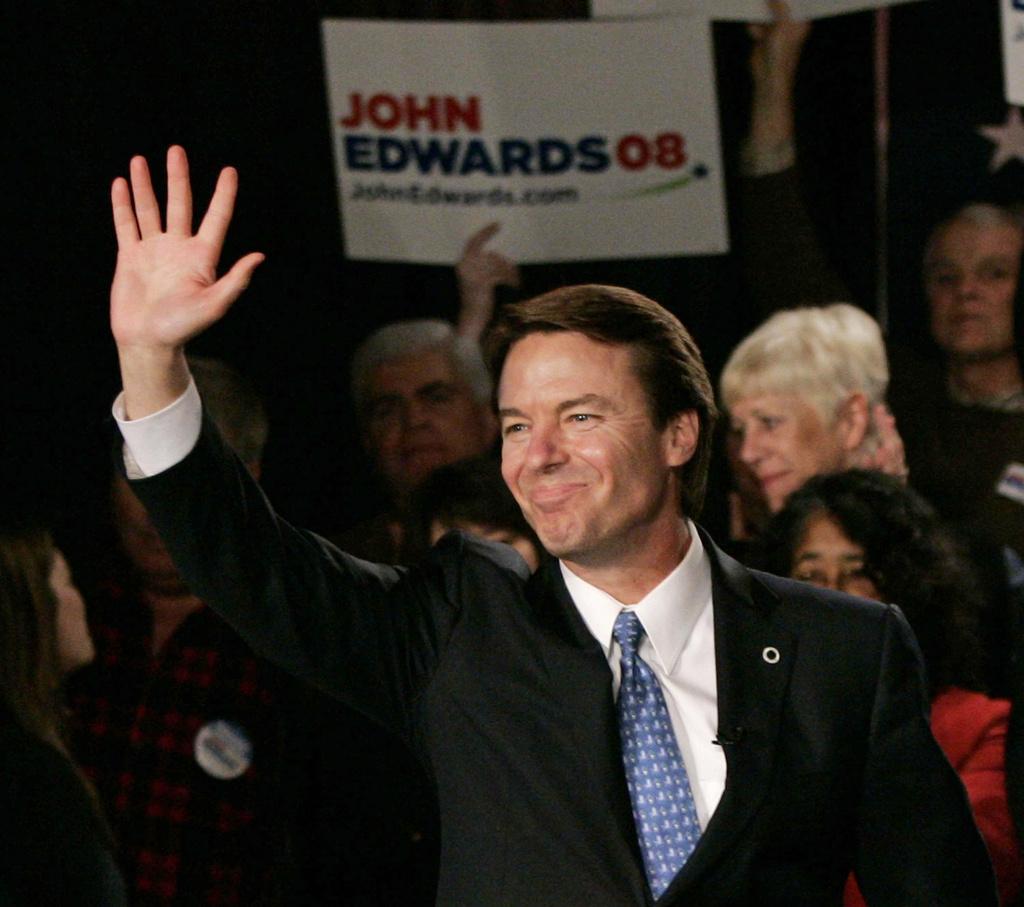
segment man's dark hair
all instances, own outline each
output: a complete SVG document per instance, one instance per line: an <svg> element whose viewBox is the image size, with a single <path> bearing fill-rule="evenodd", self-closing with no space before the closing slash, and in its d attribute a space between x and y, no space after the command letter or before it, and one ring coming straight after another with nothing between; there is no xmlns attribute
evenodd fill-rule
<svg viewBox="0 0 1024 907"><path fill-rule="evenodd" d="M577 332L596 342L629 347L633 354L633 368L649 400L652 420L658 431L665 428L673 416L692 409L698 416L700 432L693 457L680 469L683 511L687 516L698 517L704 500L712 441L712 431L717 415L712 387L699 351L690 334L674 315L652 300L625 288L596 285L582 285L562 288L504 308L486 343L487 360L497 385L506 357L514 343L533 333Z"/></svg>

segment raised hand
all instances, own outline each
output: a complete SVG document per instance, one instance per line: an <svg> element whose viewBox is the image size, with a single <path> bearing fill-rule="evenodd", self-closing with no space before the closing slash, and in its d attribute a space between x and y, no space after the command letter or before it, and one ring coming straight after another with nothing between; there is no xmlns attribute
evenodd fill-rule
<svg viewBox="0 0 1024 907"><path fill-rule="evenodd" d="M751 37L750 69L753 86L750 127L744 154L748 156L747 169L755 173L781 169L772 159L791 152L785 151L794 138L794 91L797 69L804 44L810 31L810 23L792 19L786 0L767 0L774 19L770 24L750 24L747 29Z"/></svg>
<svg viewBox="0 0 1024 907"><path fill-rule="evenodd" d="M216 268L232 213L237 189L237 172L232 168L224 168L199 229L193 235L191 190L185 151L173 145L166 156L168 185L166 223L164 227L145 159L133 157L130 167L131 189L124 178L115 179L111 192L114 225L118 244L117 264L111 290L111 327L118 349L129 419L141 418L173 401L187 387L188 373L184 358L185 343L221 318L247 285L255 268L263 261L263 255L255 252L242 258L218 280Z"/></svg>
<svg viewBox="0 0 1024 907"><path fill-rule="evenodd" d="M510 259L498 252L487 248L487 244L502 227L498 222L492 222L471 235L465 244L462 255L456 266L460 300L458 331L461 335L479 339L492 317L495 303L495 288L500 285L519 287L519 273L517 265Z"/></svg>
<svg viewBox="0 0 1024 907"><path fill-rule="evenodd" d="M751 73L756 87L762 89L791 90L792 84L803 47L811 27L809 22L796 20L791 17L788 5L784 0L767 0L774 20L768 24L750 24L747 28L752 41L750 60Z"/></svg>
<svg viewBox="0 0 1024 907"><path fill-rule="evenodd" d="M874 469L900 479L903 483L907 482L909 471L906 460L903 440L898 430L895 418L886 404L880 403L875 406L872 413L878 439L878 444L868 460L862 464L863 468Z"/></svg>

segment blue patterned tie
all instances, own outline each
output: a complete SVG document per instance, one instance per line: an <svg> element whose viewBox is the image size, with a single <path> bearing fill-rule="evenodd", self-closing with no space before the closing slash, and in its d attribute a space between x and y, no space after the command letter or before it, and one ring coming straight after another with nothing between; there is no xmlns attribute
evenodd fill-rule
<svg viewBox="0 0 1024 907"><path fill-rule="evenodd" d="M624 609L616 618L613 634L621 649L621 682L618 701L619 724L626 778L649 885L655 898L659 898L694 850L701 833L692 792L661 688L651 669L636 653L645 631L635 613Z"/></svg>

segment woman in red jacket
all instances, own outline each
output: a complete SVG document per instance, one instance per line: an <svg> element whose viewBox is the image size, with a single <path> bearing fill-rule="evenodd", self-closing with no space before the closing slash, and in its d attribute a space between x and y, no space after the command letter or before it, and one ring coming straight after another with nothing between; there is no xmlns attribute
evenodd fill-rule
<svg viewBox="0 0 1024 907"><path fill-rule="evenodd" d="M931 724L934 736L963 781L979 827L992 858L1003 903L1012 903L1021 888L1024 867L1007 803L1005 769L1005 743L1010 707L1009 701L986 697L982 685L984 655L977 633L978 591L957 545L941 527L934 511L921 497L890 476L864 469L813 478L791 497L772 521L765 538L768 569L802 581L900 605L916 634L924 657L932 705ZM844 900L847 907L864 904L852 877Z"/></svg>

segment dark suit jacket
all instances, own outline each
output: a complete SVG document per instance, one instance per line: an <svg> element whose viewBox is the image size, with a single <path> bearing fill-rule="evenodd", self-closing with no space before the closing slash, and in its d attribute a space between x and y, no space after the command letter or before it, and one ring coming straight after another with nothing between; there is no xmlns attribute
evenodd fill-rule
<svg viewBox="0 0 1024 907"><path fill-rule="evenodd" d="M195 450L180 465L134 484L195 591L231 621L255 649L363 710L411 743L436 784L443 828L439 904L466 907L639 907L650 903L621 763L610 671L605 657L567 594L556 563L550 561L532 578L512 550L450 535L422 567L404 570L361 562L278 519L248 475L207 425ZM726 790L694 854L658 903L676 905L839 905L847 873L854 867L871 905L995 905L990 862L972 821L962 786L931 737L916 645L899 611L749 571L706 541L712 564L720 738L727 757ZM764 657L767 646L779 651L777 664Z"/></svg>
<svg viewBox="0 0 1024 907"><path fill-rule="evenodd" d="M1 907L127 907L124 882L116 866L113 841L83 781L67 757L25 730L5 705L0 705L0 900Z"/></svg>

